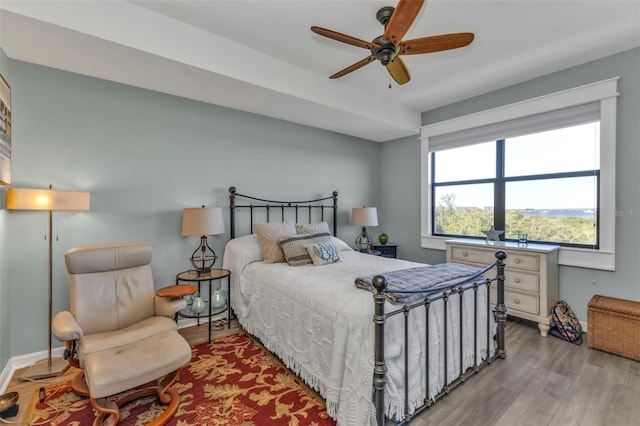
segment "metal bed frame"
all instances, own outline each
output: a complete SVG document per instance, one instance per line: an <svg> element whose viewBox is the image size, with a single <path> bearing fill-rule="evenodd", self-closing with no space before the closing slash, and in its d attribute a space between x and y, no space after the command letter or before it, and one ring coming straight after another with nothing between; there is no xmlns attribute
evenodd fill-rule
<svg viewBox="0 0 640 426"><path fill-rule="evenodd" d="M395 424L402 425L406 424L449 392L498 358L506 359L505 338L504 329L507 315L504 297L504 275L506 252L498 249L495 254L496 261L475 274L428 290L396 290L389 288L384 275L377 275L372 279L376 292L373 296L375 307L373 321L375 325L373 395L377 424L384 425L388 422L384 412L385 400L384 391L387 380L387 370L385 358L385 326L389 318L399 315L404 315L404 345L408 348L409 332L409 318L412 313L423 310L426 321L426 352L423 361L426 367L425 383L427 391L423 405L410 414L408 410L409 387L407 387L409 371L407 350L404 357L404 385L405 412L402 419L396 420ZM447 330L447 320L450 298L460 297L459 310L460 321L459 334L461 343L464 332L462 295L469 291L473 292L474 319L482 307L478 306L478 288L486 286L487 343L487 357L483 360L477 359L477 321L474 321L474 366L463 371L463 345L460 343L460 374L455 380L445 385L441 392L434 398L429 398L429 314L432 304L439 300L443 301L444 329ZM229 187L231 239L236 238L236 210L249 210L250 233L253 233L254 218L258 212L263 212L266 222L272 221L272 213L282 221L286 220L288 211L293 221L313 223L315 216L319 222L325 220L325 210L331 212L333 235L337 235L337 202L338 192L334 191L331 196L306 201L280 201L263 199L238 193L235 187ZM420 299L410 304L406 304L389 312L385 312L385 304L388 293L421 293ZM494 354L490 355L490 315L494 315L497 328L494 347ZM493 311L490 302L490 285L496 281L497 300ZM448 359L450 345L444 332L444 360ZM498 270L496 276L491 278L484 278L485 274L494 267ZM447 362L444 362L444 378L448 377L447 372ZM238 199L248 200L248 204L238 204Z"/></svg>

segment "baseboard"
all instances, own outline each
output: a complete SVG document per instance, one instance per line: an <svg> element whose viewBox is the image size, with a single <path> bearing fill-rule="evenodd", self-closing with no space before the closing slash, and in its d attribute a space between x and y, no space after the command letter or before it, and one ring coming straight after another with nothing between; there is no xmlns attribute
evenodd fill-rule
<svg viewBox="0 0 640 426"><path fill-rule="evenodd" d="M4 393L16 370L32 365L39 360L46 359L48 356L48 350L41 351L17 356L11 357L0 375L0 393ZM58 348L52 349L52 357L58 357L62 356L65 348L63 346Z"/></svg>

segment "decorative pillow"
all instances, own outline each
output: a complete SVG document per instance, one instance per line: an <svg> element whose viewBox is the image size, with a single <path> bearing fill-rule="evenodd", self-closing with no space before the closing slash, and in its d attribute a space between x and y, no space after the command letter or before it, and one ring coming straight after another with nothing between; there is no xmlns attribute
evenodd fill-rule
<svg viewBox="0 0 640 426"><path fill-rule="evenodd" d="M265 263L277 263L285 261L285 257L281 248L278 243L280 240L295 236L296 234L295 226L293 221L288 221L279 223L274 222L262 224L256 224L255 228L262 253Z"/></svg>
<svg viewBox="0 0 640 426"><path fill-rule="evenodd" d="M331 238L329 233L320 233L316 234L299 234L295 236L281 240L279 244L284 254L285 259L290 266L296 266L313 263L313 262L305 246L319 242L331 242Z"/></svg>
<svg viewBox="0 0 640 426"><path fill-rule="evenodd" d="M296 224L295 226L297 234L308 234L327 233L331 232L329 228L328 223L323 221L323 222L314 223L308 224Z"/></svg>
<svg viewBox="0 0 640 426"><path fill-rule="evenodd" d="M338 250L332 242L319 242L314 244L309 245L305 245L305 248L309 254L312 260L314 266L319 266L337 262L340 261L340 258Z"/></svg>

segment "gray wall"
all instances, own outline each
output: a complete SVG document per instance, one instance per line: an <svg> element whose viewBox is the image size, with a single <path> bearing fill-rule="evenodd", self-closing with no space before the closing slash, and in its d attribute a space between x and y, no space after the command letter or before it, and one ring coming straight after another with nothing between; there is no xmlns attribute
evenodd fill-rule
<svg viewBox="0 0 640 426"><path fill-rule="evenodd" d="M422 125L429 124L609 78L620 75L618 107L616 169L616 208L617 212L616 229L616 272L611 272L564 266L560 267L560 298L567 300L580 319L587 320L587 303L594 294L598 294L640 301L640 192L639 188L640 176L640 49L635 49L552 74L517 85L434 110L422 113ZM412 260L435 262L444 260L444 252L420 248L420 214L419 207L420 185L420 143L415 136L384 143L381 149L381 191L382 209L385 213L383 220L386 232L394 239L396 234L401 245L398 250L402 256Z"/></svg>
<svg viewBox="0 0 640 426"><path fill-rule="evenodd" d="M234 185L241 192L279 199L328 195L335 190L339 191L340 225L338 235L349 241L354 241L359 228L349 225L350 209L356 206L377 204L379 151L378 143L167 95L8 59L2 56L2 72L13 88L12 186L45 188L50 184L59 189L82 190L91 192L91 212L54 213L54 312L66 309L68 296L63 256L65 251L78 245L124 241L141 241L153 244L153 267L157 287L173 284L176 273L189 268L188 257L200 240L180 235L182 208L202 205L228 207L228 187ZM45 350L47 346L47 271L46 212L4 211L6 189L0 189L2 208L0 212L0 307L0 370L11 356ZM228 214L225 208L227 235L210 237L215 252L221 256L228 236Z"/></svg>

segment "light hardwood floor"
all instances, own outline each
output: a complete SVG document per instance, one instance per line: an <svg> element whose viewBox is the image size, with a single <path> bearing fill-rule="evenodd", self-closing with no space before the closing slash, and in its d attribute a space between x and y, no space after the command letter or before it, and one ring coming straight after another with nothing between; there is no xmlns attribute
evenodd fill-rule
<svg viewBox="0 0 640 426"><path fill-rule="evenodd" d="M499 360L457 388L411 422L411 426L440 425L467 425L471 426L488 425L528 425L624 426L640 424L640 363L610 354L587 348L586 342L579 346L551 337L541 338L536 325L523 322L512 325L507 331L507 359ZM20 395L21 416L29 401L42 383L18 383L12 380L7 391L18 391ZM199 325L179 330L192 345L207 341L207 325ZM222 330L214 330L213 337L230 332L226 327ZM233 322L231 332L240 328ZM23 420L17 417L8 420Z"/></svg>

